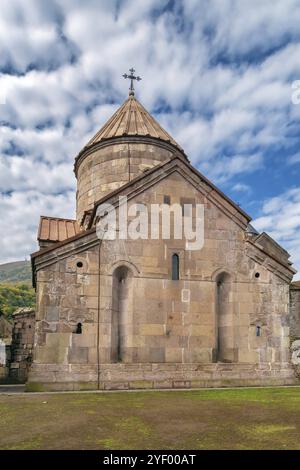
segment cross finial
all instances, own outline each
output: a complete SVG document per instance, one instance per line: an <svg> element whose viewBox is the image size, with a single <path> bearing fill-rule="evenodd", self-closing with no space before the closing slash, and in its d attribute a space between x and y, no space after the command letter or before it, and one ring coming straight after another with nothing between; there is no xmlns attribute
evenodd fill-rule
<svg viewBox="0 0 300 470"><path fill-rule="evenodd" d="M137 76L134 75L135 70L136 69L132 68L130 69L129 70L130 74L129 75L125 73L123 76L126 79L130 79L130 85L129 92L129 96L134 96L134 89L133 80L141 81L141 77Z"/></svg>

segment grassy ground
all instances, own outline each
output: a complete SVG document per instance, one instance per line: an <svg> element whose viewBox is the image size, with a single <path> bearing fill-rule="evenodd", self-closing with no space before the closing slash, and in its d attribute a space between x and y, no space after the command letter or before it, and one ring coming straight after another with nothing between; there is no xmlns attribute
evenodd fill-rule
<svg viewBox="0 0 300 470"><path fill-rule="evenodd" d="M191 391L110 393L102 394L91 393L81 394L37 394L8 396L0 395L0 420L1 426L0 449L179 449L300 449L300 388L268 388L262 389L213 390Z"/></svg>

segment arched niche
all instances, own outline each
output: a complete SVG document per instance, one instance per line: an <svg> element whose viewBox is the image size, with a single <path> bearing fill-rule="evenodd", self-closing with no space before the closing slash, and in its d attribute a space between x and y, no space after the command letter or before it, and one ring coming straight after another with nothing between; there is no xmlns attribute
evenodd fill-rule
<svg viewBox="0 0 300 470"><path fill-rule="evenodd" d="M232 293L232 277L228 272L222 271L215 276L215 330L216 334L214 358L216 362L237 362L237 349L235 348L234 333L234 322L235 322L232 298L231 291Z"/></svg>
<svg viewBox="0 0 300 470"><path fill-rule="evenodd" d="M126 347L126 340L131 333L132 323L132 282L133 274L131 270L128 266L122 265L116 268L113 273L112 292L112 306L111 329L111 362L130 362L130 354Z"/></svg>

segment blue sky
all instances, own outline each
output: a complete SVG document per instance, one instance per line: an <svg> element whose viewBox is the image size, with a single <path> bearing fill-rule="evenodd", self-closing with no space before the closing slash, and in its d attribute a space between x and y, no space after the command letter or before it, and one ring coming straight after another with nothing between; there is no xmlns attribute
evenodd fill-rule
<svg viewBox="0 0 300 470"><path fill-rule="evenodd" d="M145 0L138 2L131 0L25 0L1 0L0 25L0 98L5 96L5 104L0 104L0 205L1 231L0 262L23 259L36 249L36 232L40 214L73 217L75 198L74 158L80 149L127 97L128 84L121 76L133 65L143 80L137 84L137 97L183 147L194 165L253 217L253 224L261 231L265 230L291 252L296 268L300 269L300 106L291 102L292 82L300 79L300 2L296 0Z"/></svg>

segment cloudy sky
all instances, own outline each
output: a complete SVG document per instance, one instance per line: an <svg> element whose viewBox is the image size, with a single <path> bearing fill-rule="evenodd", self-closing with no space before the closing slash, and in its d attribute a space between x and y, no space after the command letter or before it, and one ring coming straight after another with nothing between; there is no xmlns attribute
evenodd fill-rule
<svg viewBox="0 0 300 470"><path fill-rule="evenodd" d="M137 86L137 97L183 147L194 165L250 214L257 229L266 231L291 252L296 268L300 269L300 106L292 103L292 83L300 78L300 0L84 0L0 0L0 208L1 230L0 263L23 259L36 249L36 233L40 214L73 218L75 197L74 158L80 149L126 98L128 86L122 76L132 65L143 79Z"/></svg>

